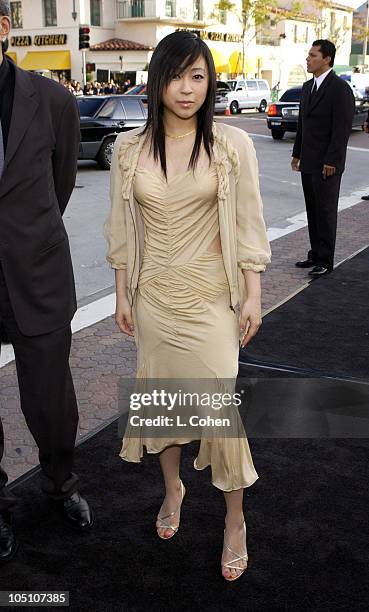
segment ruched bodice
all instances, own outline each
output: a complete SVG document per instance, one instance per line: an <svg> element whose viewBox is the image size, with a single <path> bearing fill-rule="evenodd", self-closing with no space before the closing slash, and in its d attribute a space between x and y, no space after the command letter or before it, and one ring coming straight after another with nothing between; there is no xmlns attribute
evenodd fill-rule
<svg viewBox="0 0 369 612"><path fill-rule="evenodd" d="M137 167L134 183L134 195L140 205L145 227L145 244L138 284L140 293L145 292L148 300L179 306L181 302L186 309L202 310L207 307L204 301L214 301L217 297L228 285L222 255L208 249L219 234L219 227L217 203L217 175L213 164L207 169L193 174L192 170L165 180L162 175Z"/></svg>
<svg viewBox="0 0 369 612"><path fill-rule="evenodd" d="M211 243L219 232L217 204L217 175L213 163L208 172L194 173L190 170L184 174L174 176L166 182L165 177L140 167L137 168L134 183L134 194L140 205L145 227L145 255L160 265L166 266L179 265L195 259L206 251Z"/></svg>

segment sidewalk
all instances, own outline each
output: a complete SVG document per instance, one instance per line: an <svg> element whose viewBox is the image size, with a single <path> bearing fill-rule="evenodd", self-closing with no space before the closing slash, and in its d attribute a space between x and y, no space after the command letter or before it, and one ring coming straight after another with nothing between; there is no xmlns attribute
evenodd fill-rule
<svg viewBox="0 0 369 612"><path fill-rule="evenodd" d="M113 420L117 414L117 393L118 381L121 376L135 377L136 352L133 338L122 335L117 329L113 316L102 321L74 334L70 361L79 407L80 418L78 435L80 439ZM0 369L0 411L3 422L5 437L5 449L3 465L8 474L10 482L25 473L38 464L38 451L24 421L20 408L18 389L14 361ZM308 271L295 268L294 262L305 257L309 247L306 227L271 242L272 262L266 273L262 275L263 299L263 312L268 311L309 282ZM368 219L369 203L361 202L356 205L340 212L337 231L336 264L369 244L369 223ZM323 278L313 282L325 282Z"/></svg>

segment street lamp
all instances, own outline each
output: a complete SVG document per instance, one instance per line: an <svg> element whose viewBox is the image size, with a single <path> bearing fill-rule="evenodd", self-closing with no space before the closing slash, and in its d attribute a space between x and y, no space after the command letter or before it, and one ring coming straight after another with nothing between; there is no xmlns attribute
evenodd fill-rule
<svg viewBox="0 0 369 612"><path fill-rule="evenodd" d="M75 0L73 0L73 6L72 17L74 21L76 21L77 15L75 3Z"/></svg>

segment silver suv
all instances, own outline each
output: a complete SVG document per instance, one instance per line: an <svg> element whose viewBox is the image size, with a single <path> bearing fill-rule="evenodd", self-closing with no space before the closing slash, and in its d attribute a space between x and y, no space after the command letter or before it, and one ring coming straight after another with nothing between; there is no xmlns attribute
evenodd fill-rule
<svg viewBox="0 0 369 612"><path fill-rule="evenodd" d="M265 112L268 106L271 102L271 93L269 85L266 80L258 79L239 79L227 81L232 90L231 92L224 92L222 96L217 96L215 107L216 112L225 111L228 107L231 114L238 114L242 109L255 108L260 112Z"/></svg>

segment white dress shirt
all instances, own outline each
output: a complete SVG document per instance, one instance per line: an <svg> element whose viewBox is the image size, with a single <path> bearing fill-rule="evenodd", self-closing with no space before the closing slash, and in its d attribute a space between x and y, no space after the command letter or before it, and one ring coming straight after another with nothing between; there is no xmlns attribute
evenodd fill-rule
<svg viewBox="0 0 369 612"><path fill-rule="evenodd" d="M329 68L329 69L318 77L314 77L314 82L312 86L312 90L316 84L316 89L318 90L320 86L326 77L332 70L334 68Z"/></svg>

